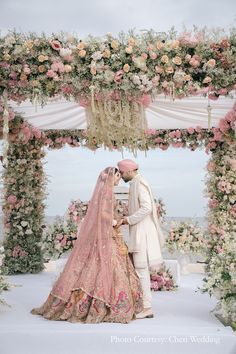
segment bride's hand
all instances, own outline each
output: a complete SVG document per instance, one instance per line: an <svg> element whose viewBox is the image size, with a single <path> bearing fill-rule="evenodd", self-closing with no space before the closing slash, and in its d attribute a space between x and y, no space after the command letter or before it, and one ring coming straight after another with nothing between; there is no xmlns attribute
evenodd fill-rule
<svg viewBox="0 0 236 354"><path fill-rule="evenodd" d="M120 227L123 223L123 219L120 219L117 223L117 227Z"/></svg>
<svg viewBox="0 0 236 354"><path fill-rule="evenodd" d="M112 225L113 227L117 226L118 222L117 224L117 220L113 219Z"/></svg>

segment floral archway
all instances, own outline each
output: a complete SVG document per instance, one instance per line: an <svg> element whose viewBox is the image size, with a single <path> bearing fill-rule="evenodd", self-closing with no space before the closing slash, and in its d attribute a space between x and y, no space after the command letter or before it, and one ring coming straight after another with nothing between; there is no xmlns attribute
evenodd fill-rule
<svg viewBox="0 0 236 354"><path fill-rule="evenodd" d="M218 127L211 127L211 105L208 106L208 129L197 126L184 129L166 129L158 130L148 129L145 114L145 109L158 93L164 93L174 100L187 95L206 94L210 100L230 93L235 87L236 70L235 59L236 38L234 30L229 37L214 39L199 31L193 34L157 33L151 31L139 36L132 33L115 38L109 34L103 39L90 37L87 41L63 35L50 37L10 33L0 40L0 74L2 79L0 83L1 102L1 137L4 141L4 151L3 162L5 169L3 174L4 188L4 202L3 206L5 238L4 242L5 256L2 269L7 274L37 272L43 270L43 260L39 244L42 233L46 179L43 170L42 159L45 153L44 146L51 148L59 148L66 144L87 147L94 149L105 145L110 149L120 149L124 146L134 150L147 150L151 148L160 148L164 150L170 147L195 149L205 146L206 152L212 155L207 167L208 171L207 189L209 198L208 229L211 240L208 253L204 290L218 298L226 321L233 324L236 320L236 271L235 258L236 244L235 240L236 230L235 220L236 214L236 141L235 136L236 104L220 121ZM9 100L20 102L29 99L35 103L46 104L48 98L60 95L75 100L85 107L87 116L88 130L47 130L41 131L27 123L23 116L15 113L8 105Z"/></svg>

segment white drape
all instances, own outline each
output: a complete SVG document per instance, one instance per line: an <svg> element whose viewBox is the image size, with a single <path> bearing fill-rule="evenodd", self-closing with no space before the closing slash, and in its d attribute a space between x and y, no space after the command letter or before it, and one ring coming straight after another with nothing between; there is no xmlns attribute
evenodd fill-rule
<svg viewBox="0 0 236 354"><path fill-rule="evenodd" d="M207 108L208 102L207 98L198 96L181 99L172 100L172 99L163 95L159 95L146 111L148 126L151 129L171 129L193 127L198 125L204 128L208 128L208 113ZM64 100L51 100L42 108L40 105L34 106L28 100L19 105L14 102L10 102L11 106L17 111L22 113L29 123L41 129L85 129L87 125L86 121L85 110L75 102L69 102ZM221 97L216 101L210 100L212 120L211 121L211 126L217 126L219 119L223 118L227 112L231 109L235 101L235 94L231 97Z"/></svg>

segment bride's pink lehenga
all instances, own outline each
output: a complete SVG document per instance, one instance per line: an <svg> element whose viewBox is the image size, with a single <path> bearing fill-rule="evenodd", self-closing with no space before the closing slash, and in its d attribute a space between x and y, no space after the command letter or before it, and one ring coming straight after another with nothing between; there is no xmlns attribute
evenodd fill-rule
<svg viewBox="0 0 236 354"><path fill-rule="evenodd" d="M114 168L107 168L100 175L92 198L88 210L77 239L70 256L64 268L44 304L38 308L34 308L31 312L32 314L41 315L45 318L51 320L64 320L72 322L94 323L105 322L110 322L127 323L134 319L136 314L143 310L142 293L140 282L128 254L128 250L119 227L112 227L113 218L117 220L119 218L116 208L116 204L113 192L113 188ZM95 224L91 218L92 214L94 218L98 218ZM90 235L93 230L94 234ZM98 213L94 215L94 211Z"/></svg>

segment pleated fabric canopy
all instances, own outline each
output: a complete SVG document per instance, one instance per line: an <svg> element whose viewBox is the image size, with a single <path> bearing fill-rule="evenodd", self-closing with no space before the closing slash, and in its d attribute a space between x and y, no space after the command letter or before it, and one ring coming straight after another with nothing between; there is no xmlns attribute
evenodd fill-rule
<svg viewBox="0 0 236 354"><path fill-rule="evenodd" d="M232 95L227 97L221 96L215 101L209 100L205 97L199 96L189 97L181 99L175 99L174 101L169 97L162 95L157 96L156 100L146 109L146 115L149 129L182 129L190 127L200 126L203 128L208 128L209 110L208 105L210 104L211 119L210 126L218 126L219 120L225 116L227 112L231 109L235 101L236 96L234 92ZM87 125L85 109L75 102L66 101L65 99L52 99L43 107L39 105L34 105L27 100L18 106L15 102L9 102L16 112L20 112L29 123L43 130L50 129L86 129Z"/></svg>

